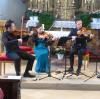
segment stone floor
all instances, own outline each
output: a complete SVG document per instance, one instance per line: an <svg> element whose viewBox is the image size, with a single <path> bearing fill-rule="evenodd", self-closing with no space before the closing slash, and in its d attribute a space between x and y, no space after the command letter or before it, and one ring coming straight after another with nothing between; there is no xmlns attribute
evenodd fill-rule
<svg viewBox="0 0 100 99"><path fill-rule="evenodd" d="M34 79L28 78L22 78L21 95L21 99L53 99L89 99L87 98L95 99L99 99L100 97L100 80L96 78L96 76L89 80L90 81L85 82L83 81L87 79L87 77L83 75L77 76L74 75L70 77L66 77L62 80L58 80L53 78L48 78L41 80L34 81ZM62 78L63 74L64 73L57 74L53 71L64 71L64 60L60 60L54 59L52 61L51 67L52 75L59 78ZM81 71L90 76L92 76L95 70L95 63L89 63L88 67L86 67L85 71L83 67ZM6 75L15 75L15 71L13 63L6 63ZM26 62L22 62L21 71L22 75L25 69ZM37 77L38 79L42 77L47 76L47 74L38 74ZM100 63L98 63L98 71L100 71ZM67 61L67 63L66 67L68 68L69 64L69 61ZM77 66L74 66L75 70L77 69ZM31 71L34 71L34 67L33 70Z"/></svg>
<svg viewBox="0 0 100 99"><path fill-rule="evenodd" d="M22 89L21 92L21 99L100 99L100 91L76 91L74 90L75 91L71 90L44 90L40 89L42 90L38 89L39 90L35 89Z"/></svg>

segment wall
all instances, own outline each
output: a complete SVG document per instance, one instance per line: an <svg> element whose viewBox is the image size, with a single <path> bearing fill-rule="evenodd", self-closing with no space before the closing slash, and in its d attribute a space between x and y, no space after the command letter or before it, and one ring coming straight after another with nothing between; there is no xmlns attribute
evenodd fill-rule
<svg viewBox="0 0 100 99"><path fill-rule="evenodd" d="M96 10L97 8L100 12L100 0L96 0Z"/></svg>
<svg viewBox="0 0 100 99"><path fill-rule="evenodd" d="M20 26L21 22L21 17L24 13L26 11L26 7L27 8L25 3L21 3L23 2L20 0L0 0L0 19L11 19L15 21L18 26Z"/></svg>

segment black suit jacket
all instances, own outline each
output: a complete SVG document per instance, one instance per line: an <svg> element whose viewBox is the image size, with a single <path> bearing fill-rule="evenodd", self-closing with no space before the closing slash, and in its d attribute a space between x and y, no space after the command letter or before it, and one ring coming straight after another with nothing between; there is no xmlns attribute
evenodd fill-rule
<svg viewBox="0 0 100 99"><path fill-rule="evenodd" d="M19 48L19 44L17 39L21 37L17 36L16 36L11 33L8 31L7 31L3 33L2 40L5 46L6 50L6 52L16 51L21 50ZM24 40L22 41L27 41L29 37L28 35L22 38Z"/></svg>
<svg viewBox="0 0 100 99"><path fill-rule="evenodd" d="M73 37L71 36L76 36L76 39L73 46L77 48L86 48L87 44L87 42L91 42L89 41L93 40L88 37L83 36L85 35L81 35L79 39L77 33L78 29L76 28L74 29L72 29L68 37L69 38Z"/></svg>

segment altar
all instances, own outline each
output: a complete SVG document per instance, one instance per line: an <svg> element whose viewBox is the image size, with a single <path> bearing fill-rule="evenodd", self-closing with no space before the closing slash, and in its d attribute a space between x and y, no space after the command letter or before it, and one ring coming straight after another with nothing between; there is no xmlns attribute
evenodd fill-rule
<svg viewBox="0 0 100 99"><path fill-rule="evenodd" d="M65 37L63 36L67 37L70 33L70 31L45 31L48 33L52 34L54 38L55 38Z"/></svg>
<svg viewBox="0 0 100 99"><path fill-rule="evenodd" d="M68 29L72 28L76 28L75 21L66 21L56 20L55 22L54 20L53 27L56 28L70 28Z"/></svg>
<svg viewBox="0 0 100 99"><path fill-rule="evenodd" d="M91 29L100 29L100 18L93 18L93 22L90 23Z"/></svg>

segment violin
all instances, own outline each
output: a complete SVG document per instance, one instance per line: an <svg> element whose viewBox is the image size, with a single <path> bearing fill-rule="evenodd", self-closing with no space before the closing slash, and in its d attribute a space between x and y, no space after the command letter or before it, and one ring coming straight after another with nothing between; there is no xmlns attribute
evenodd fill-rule
<svg viewBox="0 0 100 99"><path fill-rule="evenodd" d="M52 38L53 38L53 35L49 34L50 33L43 32L42 34L38 34L38 37L44 39L46 39L46 44L47 46L51 45L54 41Z"/></svg>
<svg viewBox="0 0 100 99"><path fill-rule="evenodd" d="M53 37L53 35L48 33L45 33L45 37L49 39L52 39Z"/></svg>
<svg viewBox="0 0 100 99"><path fill-rule="evenodd" d="M82 36L89 37L90 35L91 33L92 35L91 30L87 30L85 27L81 27L83 28L78 31L77 32L78 37Z"/></svg>
<svg viewBox="0 0 100 99"><path fill-rule="evenodd" d="M44 33L46 32L43 33L38 35L40 37L38 38L43 38L52 39L53 37L54 36L48 33Z"/></svg>
<svg viewBox="0 0 100 99"><path fill-rule="evenodd" d="M27 35L29 33L27 31L23 30L24 31L18 30L16 30L11 33L15 36L20 36Z"/></svg>

